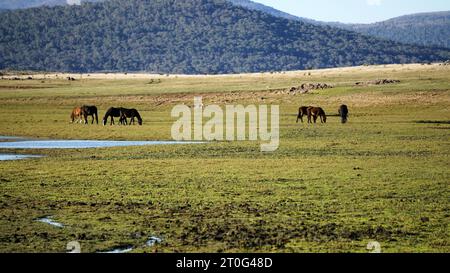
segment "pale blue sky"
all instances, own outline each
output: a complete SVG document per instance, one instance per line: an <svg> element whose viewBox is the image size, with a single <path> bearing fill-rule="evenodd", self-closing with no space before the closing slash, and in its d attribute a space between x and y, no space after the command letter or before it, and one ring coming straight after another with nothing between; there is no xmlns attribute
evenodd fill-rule
<svg viewBox="0 0 450 273"><path fill-rule="evenodd" d="M336 21L348 23L370 23L380 21L399 16L413 13L437 11L446 11L450 10L450 0L252 0L261 3L289 13L295 15L322 21Z"/></svg>

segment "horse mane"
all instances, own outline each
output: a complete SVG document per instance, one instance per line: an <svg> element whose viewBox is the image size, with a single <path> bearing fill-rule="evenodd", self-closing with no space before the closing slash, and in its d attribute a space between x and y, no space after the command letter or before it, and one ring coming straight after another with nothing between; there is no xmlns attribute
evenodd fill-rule
<svg viewBox="0 0 450 273"><path fill-rule="evenodd" d="M105 120L106 118L110 116L112 111L113 111L113 107L112 107L107 110L103 119Z"/></svg>

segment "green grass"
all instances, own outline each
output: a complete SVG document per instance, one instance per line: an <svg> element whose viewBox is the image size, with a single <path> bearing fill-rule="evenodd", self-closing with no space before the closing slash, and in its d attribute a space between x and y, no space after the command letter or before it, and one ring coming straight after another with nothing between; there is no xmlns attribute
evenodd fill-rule
<svg viewBox="0 0 450 273"><path fill-rule="evenodd" d="M281 111L280 149L273 153L260 153L260 142L215 142L197 145L136 147L80 150L18 150L12 152L40 154L47 157L20 161L0 162L0 252L64 252L69 241L80 241L83 252L105 251L118 246L133 245L136 252L223 252L366 252L367 243L374 240L380 242L383 252L449 252L450 144L450 74L447 67L424 66L394 71L390 68L374 71L368 69L350 73L339 70L325 72L315 71L309 76L299 73L190 78L161 77L163 83L148 85L149 80L84 80L72 82L60 80L0 81L0 135L66 139L170 140L170 128L174 120L170 116L171 107L179 103L192 104L194 95L202 94L206 103L279 104ZM132 106L142 111L144 126L122 127L69 125L69 113L74 106L85 103L97 104L101 116L109 106ZM336 117L331 116L327 125L295 124L296 109L301 105L321 105L328 114L334 115L342 102L350 106L350 122L343 126ZM269 90L299 85L304 81L332 83L336 88L299 96L277 95ZM400 79L401 83L392 85L357 87L352 83L379 78ZM67 226L63 230L33 220L48 215ZM149 236L163 237L163 243L150 247L143 246ZM24 84L32 89L11 89Z"/></svg>

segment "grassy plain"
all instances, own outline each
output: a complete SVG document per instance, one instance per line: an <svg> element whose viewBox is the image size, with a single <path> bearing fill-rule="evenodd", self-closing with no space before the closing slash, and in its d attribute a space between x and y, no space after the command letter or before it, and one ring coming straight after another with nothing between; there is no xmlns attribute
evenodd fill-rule
<svg viewBox="0 0 450 273"><path fill-rule="evenodd" d="M0 252L65 252L68 241L80 241L83 252L97 252L123 246L133 246L137 252L366 252L367 243L374 240L380 242L383 252L450 252L450 169L450 67L435 65L394 65L327 70L221 76L129 75L75 75L77 81L68 81L64 75L32 75L33 80L9 80L5 78L0 81L0 135L62 139L169 140L174 119L170 117L171 108L178 103L193 104L194 95L202 95L205 104L280 104L280 147L275 153L260 153L260 142L215 142L197 145L132 147L127 148L52 150L0 150L0 152L47 155L43 158L0 162ZM73 106L92 103L99 107L101 117L109 106L133 107L141 110L145 125L131 127L69 124L69 115ZM334 115L342 102L350 107L350 123L342 125L337 117L330 116L327 124L295 124L297 108L301 105L321 105L328 114ZM305 82L331 83L335 88L294 96L277 92ZM386 78L401 80L399 84L355 86L355 82ZM49 215L66 226L58 228L33 220ZM149 236L161 237L163 242L152 247L144 246Z"/></svg>

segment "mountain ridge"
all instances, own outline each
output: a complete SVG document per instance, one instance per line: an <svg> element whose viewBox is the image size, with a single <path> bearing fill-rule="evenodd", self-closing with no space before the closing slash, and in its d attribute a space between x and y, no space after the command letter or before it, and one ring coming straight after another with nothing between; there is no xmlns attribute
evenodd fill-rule
<svg viewBox="0 0 450 273"><path fill-rule="evenodd" d="M232 3L252 9L263 11L275 16L309 23L322 26L326 25L360 33L366 35L408 44L413 44L425 46L433 46L450 48L450 11L444 11L417 13L404 15L379 22L367 24L349 24L337 22L325 22L297 16L289 14L261 4L248 0L228 0ZM426 24L423 23L423 17L427 17ZM410 19L406 25L403 25L407 19ZM421 24L417 23L421 19Z"/></svg>

